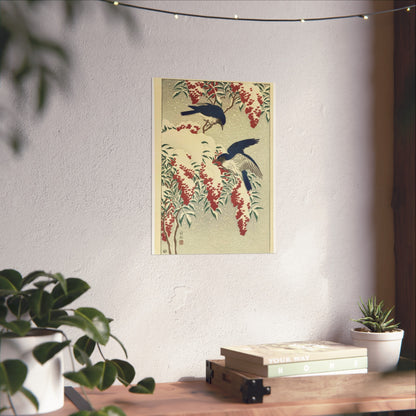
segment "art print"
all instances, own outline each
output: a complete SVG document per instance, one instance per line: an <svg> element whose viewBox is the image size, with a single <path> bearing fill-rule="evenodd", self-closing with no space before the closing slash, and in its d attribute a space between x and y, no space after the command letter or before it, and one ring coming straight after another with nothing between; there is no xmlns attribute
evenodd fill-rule
<svg viewBox="0 0 416 416"><path fill-rule="evenodd" d="M272 85L268 83L235 82L171 79L154 79L154 140L153 144L154 162L153 189L153 253L160 254L269 253L273 251L272 186Z"/></svg>

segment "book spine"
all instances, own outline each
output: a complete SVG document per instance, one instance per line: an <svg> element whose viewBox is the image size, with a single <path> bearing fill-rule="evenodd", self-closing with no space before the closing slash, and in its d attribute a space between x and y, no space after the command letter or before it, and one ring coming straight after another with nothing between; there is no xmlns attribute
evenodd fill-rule
<svg viewBox="0 0 416 416"><path fill-rule="evenodd" d="M367 356L363 356L361 357L341 358L341 359L313 361L298 363L290 363L282 365L271 365L267 366L267 377L278 377L294 375L309 374L321 373L359 369L367 369Z"/></svg>
<svg viewBox="0 0 416 416"><path fill-rule="evenodd" d="M236 370L250 373L265 377L282 377L294 375L302 375L331 372L335 372L362 369L367 369L367 356L360 356L358 357L354 357L340 358L332 360L318 360L305 362L289 363L284 364L260 365L253 364L242 360L226 357L225 362L226 367Z"/></svg>
<svg viewBox="0 0 416 416"><path fill-rule="evenodd" d="M287 377L291 378L298 377L302 377L323 376L337 375L356 374L365 374L368 372L366 367L362 369L357 369L338 371L330 372L316 373L304 374L288 376Z"/></svg>

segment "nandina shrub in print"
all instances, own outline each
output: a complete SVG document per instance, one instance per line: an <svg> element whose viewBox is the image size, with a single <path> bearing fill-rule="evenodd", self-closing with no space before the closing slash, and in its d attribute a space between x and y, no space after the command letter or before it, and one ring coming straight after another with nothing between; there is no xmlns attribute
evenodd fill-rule
<svg viewBox="0 0 416 416"><path fill-rule="evenodd" d="M203 102L221 106L225 115L233 108L237 108L242 111L247 115L250 127L254 129L258 124L262 114L268 122L270 119L270 84L264 84L260 83L248 84L237 82L191 81L187 80L180 80L175 84L173 98L182 94L191 99L192 104ZM204 133L214 126L215 122L206 120L202 128L202 132Z"/></svg>
<svg viewBox="0 0 416 416"><path fill-rule="evenodd" d="M244 122L251 135L251 130L257 128L262 117L269 123L271 97L270 84L186 80L179 80L172 85L172 100L182 100L176 115L183 115L174 122L164 119L162 123L161 138L161 238L164 247L162 251L171 254L177 254L182 242L183 227L192 227L193 223L204 215L209 215L219 222L225 217L228 224L235 221L235 229L242 239L250 233L249 224L251 220L257 221L262 208L261 189L261 179L247 168L246 173L252 189L248 190L242 179L242 173L230 166L224 167L217 158L227 151L228 146L222 146L218 132L227 130L234 116L238 115ZM186 106L200 105L209 104L215 107L220 107L228 122L221 124L221 130L215 117L182 113L188 113ZM187 103L182 109L184 98Z"/></svg>
<svg viewBox="0 0 416 416"><path fill-rule="evenodd" d="M203 140L197 142L190 131L165 126L163 137L166 142L162 145L161 160L162 197L161 204L161 240L167 244L169 254L178 254L178 229L185 226L190 227L197 215L211 214L218 221L222 213L222 208L230 202L235 209L235 216L236 226L241 236L246 235L248 222L253 218L257 220L259 212L262 208L260 203L259 191L261 187L260 183L252 173L249 177L253 187L252 191L247 191L240 177L229 171L217 163L217 156L225 151L221 146L215 144L213 139L203 134L196 135ZM179 149L176 144L192 136L193 140L189 149Z"/></svg>

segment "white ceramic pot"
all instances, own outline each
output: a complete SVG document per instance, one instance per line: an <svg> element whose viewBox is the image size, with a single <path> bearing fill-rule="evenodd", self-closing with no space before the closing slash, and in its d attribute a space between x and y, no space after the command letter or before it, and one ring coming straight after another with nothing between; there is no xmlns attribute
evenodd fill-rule
<svg viewBox="0 0 416 416"><path fill-rule="evenodd" d="M62 351L56 355L50 360L42 365L33 357L32 352L33 348L41 343L53 341L62 342L62 334L57 331L36 331L24 337L2 338L0 349L0 362L9 359L20 359L27 365L28 371L24 386L32 392L36 397L39 403L39 408L38 413L30 401L24 395L19 392L15 393L12 397L13 404L16 410L18 415L32 415L54 411L62 407L64 403L64 383L62 374L63 370L63 356ZM0 402L2 405L8 405L8 401L5 393L0 393ZM12 409L8 409L1 415L13 415Z"/></svg>
<svg viewBox="0 0 416 416"><path fill-rule="evenodd" d="M351 329L351 333L353 344L356 346L367 348L368 354L368 371L386 372L394 370L399 360L402 341L404 334L404 330L396 330L388 332L379 333L362 331L354 329Z"/></svg>

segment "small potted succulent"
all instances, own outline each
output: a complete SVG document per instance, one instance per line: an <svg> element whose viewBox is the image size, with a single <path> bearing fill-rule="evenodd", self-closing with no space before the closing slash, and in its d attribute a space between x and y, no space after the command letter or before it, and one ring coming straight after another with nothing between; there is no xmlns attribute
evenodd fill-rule
<svg viewBox="0 0 416 416"><path fill-rule="evenodd" d="M377 303L377 299L374 295L364 303L361 299L359 305L362 315L359 319L352 320L365 326L351 329L351 334L354 345L367 348L368 354L368 371L375 371L384 372L394 370L398 363L400 355L402 340L405 332L399 328L399 323L395 323L394 318L390 318L394 307L385 310L383 301Z"/></svg>
<svg viewBox="0 0 416 416"><path fill-rule="evenodd" d="M85 395L84 388L106 390L118 380L133 393L152 393L155 386L153 378L146 378L131 387L135 374L135 368L125 359L109 359L105 357L103 347L111 339L118 343L127 360L126 349L110 330L111 320L98 310L91 307L70 308L71 304L87 291L90 287L84 280L74 277L66 278L60 273L49 273L42 271L35 271L24 277L17 270L8 269L0 271L0 415L35 414L53 411L63 406L64 400L64 377L80 386ZM99 415L125 416L124 412L116 406L108 406L100 410ZM72 363L72 371L63 373L63 352L66 348L69 352ZM70 340L63 330L66 327L78 328L82 334L74 341ZM75 415L90 416L97 414L94 410L75 413ZM94 364L91 357L95 350L101 359ZM76 369L74 361L79 362Z"/></svg>

